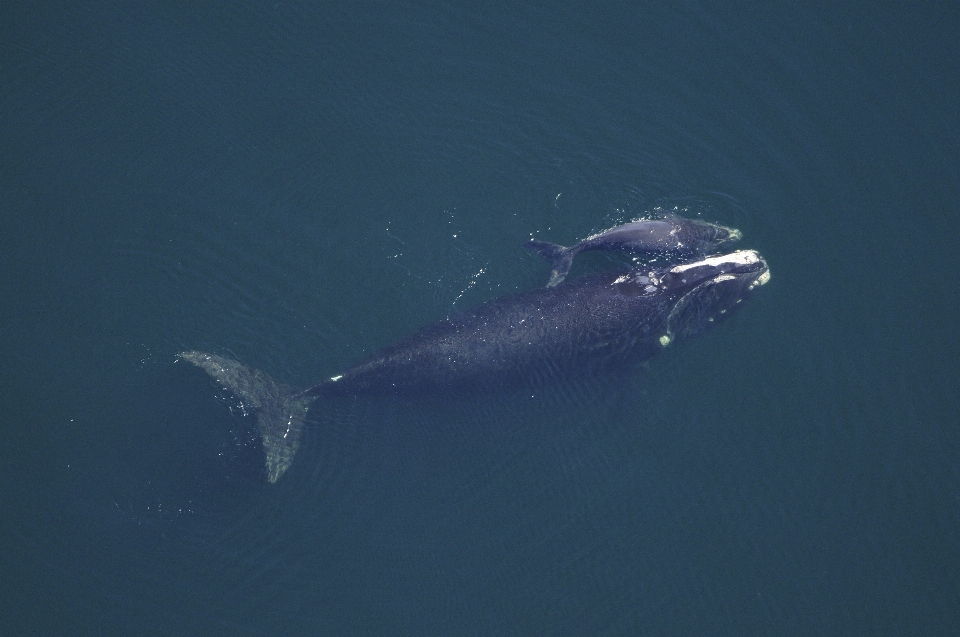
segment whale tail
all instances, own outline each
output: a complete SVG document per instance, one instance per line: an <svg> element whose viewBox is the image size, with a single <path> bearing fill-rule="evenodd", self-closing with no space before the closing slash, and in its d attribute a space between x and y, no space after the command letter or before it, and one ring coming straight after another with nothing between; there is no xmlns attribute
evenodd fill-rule
<svg viewBox="0 0 960 637"><path fill-rule="evenodd" d="M267 479L272 483L276 482L289 467L298 448L308 409L314 398L276 381L266 374L230 359L201 352L192 351L179 353L179 357L203 369L223 387L233 393L241 402L242 409L255 413L257 427L261 434L266 457Z"/></svg>
<svg viewBox="0 0 960 637"><path fill-rule="evenodd" d="M524 244L525 247L551 262L551 275L546 287L553 287L563 282L569 271L577 251L575 249L564 247L553 243L532 239Z"/></svg>

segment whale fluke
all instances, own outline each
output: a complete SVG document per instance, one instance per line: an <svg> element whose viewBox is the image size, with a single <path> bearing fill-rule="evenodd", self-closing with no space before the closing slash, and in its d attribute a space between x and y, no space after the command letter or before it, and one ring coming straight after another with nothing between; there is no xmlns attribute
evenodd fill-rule
<svg viewBox="0 0 960 637"><path fill-rule="evenodd" d="M289 467L298 448L308 408L314 399L290 387L276 381L266 374L233 360L202 352L190 351L180 353L179 357L203 369L223 387L233 393L241 402L242 409L255 413L257 426L261 434L266 457L267 476L270 483L276 482Z"/></svg>
<svg viewBox="0 0 960 637"><path fill-rule="evenodd" d="M547 287L554 287L564 280L570 269L575 256L580 250L562 246L542 240L531 239L523 245L551 263L551 272Z"/></svg>

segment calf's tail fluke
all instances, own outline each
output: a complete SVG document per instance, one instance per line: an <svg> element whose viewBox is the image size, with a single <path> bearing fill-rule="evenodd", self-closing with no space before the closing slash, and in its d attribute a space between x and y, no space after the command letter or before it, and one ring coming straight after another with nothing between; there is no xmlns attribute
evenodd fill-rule
<svg viewBox="0 0 960 637"><path fill-rule="evenodd" d="M270 483L275 483L289 467L298 448L308 409L314 398L276 381L265 373L230 359L201 352L192 351L179 353L179 357L203 369L223 387L233 393L241 402L243 408L255 414L257 426L261 434L266 457L267 476Z"/></svg>
<svg viewBox="0 0 960 637"><path fill-rule="evenodd" d="M526 248L551 262L551 275L546 287L554 287L563 281L567 275L571 267L573 260L576 255L576 250L541 240L532 239L524 244Z"/></svg>

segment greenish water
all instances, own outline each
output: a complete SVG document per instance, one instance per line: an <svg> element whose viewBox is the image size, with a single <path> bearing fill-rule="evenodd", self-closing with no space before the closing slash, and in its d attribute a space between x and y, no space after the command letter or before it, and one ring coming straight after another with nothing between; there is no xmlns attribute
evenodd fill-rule
<svg viewBox="0 0 960 637"><path fill-rule="evenodd" d="M959 141L957 11L933 6L896 12L752 4L533 8L518 4L463 9L436 3L355 4L341 8L262 4L223 8L176 4L82 7L7 3L0 11L0 399L3 408L0 621L14 634L951 634L960 619L960 471L956 259ZM540 393L461 400L368 399L331 403L313 418L294 466L276 486L264 483L252 420L197 370L175 361L176 352L195 348L232 356L299 387L332 375L424 324L502 294L543 285L549 268L519 245L531 235L565 244L661 209L736 227L771 265L772 279L733 319L631 373L549 388ZM579 257L571 277L623 261L596 252Z"/></svg>

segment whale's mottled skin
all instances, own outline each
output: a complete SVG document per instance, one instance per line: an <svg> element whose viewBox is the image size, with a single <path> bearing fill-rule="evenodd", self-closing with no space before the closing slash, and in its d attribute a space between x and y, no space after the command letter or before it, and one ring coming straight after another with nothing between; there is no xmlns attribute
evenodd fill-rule
<svg viewBox="0 0 960 637"><path fill-rule="evenodd" d="M441 392L537 385L564 377L593 374L649 358L677 339L692 336L730 315L754 290L769 279L769 269L758 252L747 250L697 260L667 268L598 274L556 287L537 289L495 299L466 312L450 316L415 333L340 374L299 392L278 382L261 372L220 356L198 352L183 352L179 357L201 367L256 413L266 452L268 479L273 483L287 470L297 449L307 410L313 401L333 399L338 396L399 392Z"/></svg>
<svg viewBox="0 0 960 637"><path fill-rule="evenodd" d="M565 279L574 259L579 253L592 250L609 250L643 255L688 258L696 255L703 256L741 238L740 230L700 221L673 216L662 219L635 221L612 228L591 236L570 247L565 247L545 241L531 239L523 245L551 262L551 275L546 287L556 286Z"/></svg>

